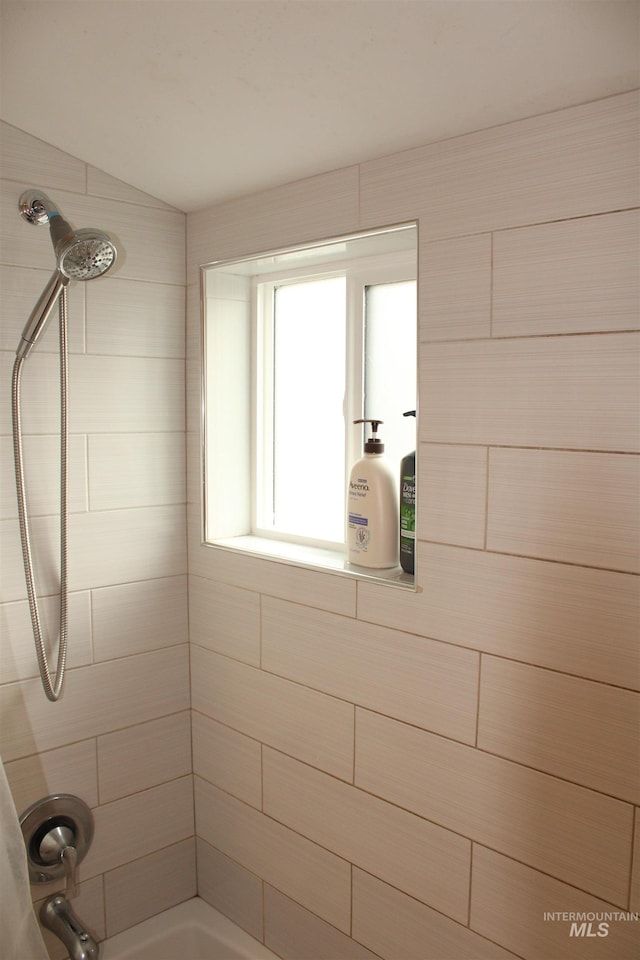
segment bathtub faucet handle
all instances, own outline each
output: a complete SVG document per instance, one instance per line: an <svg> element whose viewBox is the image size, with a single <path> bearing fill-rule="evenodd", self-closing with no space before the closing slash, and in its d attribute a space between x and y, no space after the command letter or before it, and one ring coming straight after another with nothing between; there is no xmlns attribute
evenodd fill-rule
<svg viewBox="0 0 640 960"><path fill-rule="evenodd" d="M67 900L71 900L77 896L76 870L77 860L77 851L74 845L69 845L64 847L60 855L64 868L66 880L66 887L65 896Z"/></svg>

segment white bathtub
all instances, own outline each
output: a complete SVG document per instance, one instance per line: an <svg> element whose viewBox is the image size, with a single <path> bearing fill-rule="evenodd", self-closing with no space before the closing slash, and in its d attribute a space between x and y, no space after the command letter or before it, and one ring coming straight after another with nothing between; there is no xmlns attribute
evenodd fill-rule
<svg viewBox="0 0 640 960"><path fill-rule="evenodd" d="M166 911L104 941L100 946L100 960L278 960L277 956L200 898L196 897Z"/></svg>

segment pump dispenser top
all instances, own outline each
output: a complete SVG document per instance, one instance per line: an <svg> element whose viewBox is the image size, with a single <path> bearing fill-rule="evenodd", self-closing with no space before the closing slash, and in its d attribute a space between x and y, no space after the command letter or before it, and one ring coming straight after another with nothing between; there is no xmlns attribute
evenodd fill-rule
<svg viewBox="0 0 640 960"><path fill-rule="evenodd" d="M377 435L378 426L382 425L385 421L372 419L358 419L353 421L354 424L363 423L370 423L372 436L364 442L364 452L367 453L382 454L384 451L384 444L381 439Z"/></svg>

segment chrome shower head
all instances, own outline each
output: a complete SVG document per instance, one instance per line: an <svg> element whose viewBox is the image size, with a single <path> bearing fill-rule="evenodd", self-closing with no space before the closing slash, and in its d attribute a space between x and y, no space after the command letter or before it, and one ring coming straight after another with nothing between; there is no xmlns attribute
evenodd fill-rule
<svg viewBox="0 0 640 960"><path fill-rule="evenodd" d="M108 235L100 230L90 228L74 230L60 214L50 199L42 191L28 190L21 195L19 205L20 214L32 224L49 224L51 237L56 257L58 268L62 275L72 280L84 281L99 277L112 267L116 260L117 252L115 245Z"/></svg>
<svg viewBox="0 0 640 960"><path fill-rule="evenodd" d="M41 191L31 189L24 192L19 199L19 211L23 218L35 225L49 224L51 238L57 262L56 270L44 290L25 326L17 352L18 356L26 358L45 328L51 313L63 289L71 280L86 281L102 275L114 265L118 254L115 245L108 235L102 231L94 229L74 230L60 214L50 199Z"/></svg>
<svg viewBox="0 0 640 960"><path fill-rule="evenodd" d="M84 281L100 276L110 269L116 260L117 252L115 246L107 234L99 230L88 228L75 231L62 237L55 245L55 250L60 272L71 280ZM51 226L53 234L53 220Z"/></svg>

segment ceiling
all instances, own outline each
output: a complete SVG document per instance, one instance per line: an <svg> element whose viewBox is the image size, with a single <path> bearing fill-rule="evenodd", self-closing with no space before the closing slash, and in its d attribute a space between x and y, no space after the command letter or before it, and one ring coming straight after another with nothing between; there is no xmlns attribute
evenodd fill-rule
<svg viewBox="0 0 640 960"><path fill-rule="evenodd" d="M401 150L640 87L639 1L621 0L327 0L45 0L1 0L1 118L184 211Z"/></svg>

